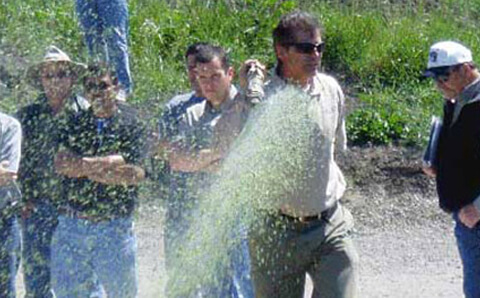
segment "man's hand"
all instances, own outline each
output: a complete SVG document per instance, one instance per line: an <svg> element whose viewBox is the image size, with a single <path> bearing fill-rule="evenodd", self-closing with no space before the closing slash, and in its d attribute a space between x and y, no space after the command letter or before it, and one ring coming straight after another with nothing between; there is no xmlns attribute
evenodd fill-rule
<svg viewBox="0 0 480 298"><path fill-rule="evenodd" d="M480 211L472 204L470 204L465 206L458 212L459 220L466 226L470 228L473 228L480 220Z"/></svg>
<svg viewBox="0 0 480 298"><path fill-rule="evenodd" d="M2 161L0 164L0 186L4 186L7 185L13 181L17 179L17 173L15 172L13 172L8 169L9 165L9 162L7 161Z"/></svg>
<svg viewBox="0 0 480 298"><path fill-rule="evenodd" d="M255 59L249 59L244 62L240 69L239 73L240 87L244 90L246 90L248 85L248 70L253 66L258 68L258 69L262 70L264 76L265 78L266 71L266 67L259 61Z"/></svg>
<svg viewBox="0 0 480 298"><path fill-rule="evenodd" d="M36 211L36 207L34 203L32 202L25 202L21 210L21 216L24 220L28 218Z"/></svg>
<svg viewBox="0 0 480 298"><path fill-rule="evenodd" d="M428 176L434 178L436 177L436 169L434 167L426 165L425 163L422 167L423 172Z"/></svg>

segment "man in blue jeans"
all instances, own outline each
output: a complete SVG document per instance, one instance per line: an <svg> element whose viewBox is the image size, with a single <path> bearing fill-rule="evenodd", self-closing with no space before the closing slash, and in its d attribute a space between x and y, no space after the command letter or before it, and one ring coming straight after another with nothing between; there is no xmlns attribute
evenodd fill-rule
<svg viewBox="0 0 480 298"><path fill-rule="evenodd" d="M5 114L0 112L0 239L1 243L0 250L0 297L15 298L15 281L19 260L18 256L20 248L20 233L17 222L15 208L18 202L20 193L15 183L21 155L21 130L20 123L15 119Z"/></svg>
<svg viewBox="0 0 480 298"><path fill-rule="evenodd" d="M40 95L34 101L17 112L17 116L23 128L24 133L22 141L23 153L19 171L19 181L23 195L22 200L23 205L22 216L22 262L24 277L26 297L51 297L50 274L50 255L51 239L57 224L57 215L56 204L60 190L59 177L54 171L53 166L54 157L60 142L60 127L66 124L68 114L74 114L88 106L86 100L73 94L73 88L79 75L85 70L85 65L73 62L64 52L54 46L49 46L43 60L31 66L27 72L27 81L40 91Z"/></svg>
<svg viewBox="0 0 480 298"><path fill-rule="evenodd" d="M88 68L88 73L84 79L85 94L92 107L69 121L62 147L55 158L55 168L58 173L64 176L63 183L62 205L59 209L59 224L52 241L52 284L56 297L90 297L95 294L90 287L92 279L101 285L108 297L137 297L136 256L136 243L133 230L133 213L137 199L138 185L145 178L145 172L140 165L144 148L144 126L135 118L119 109L115 97L118 86L118 82L103 65L93 65Z"/></svg>
<svg viewBox="0 0 480 298"><path fill-rule="evenodd" d="M118 91L117 99L124 100L132 91L132 82L129 64L128 45L129 16L127 0L76 0L76 9L80 22L85 34L85 39L90 53L94 61L104 61L112 64L117 74L121 87Z"/></svg>
<svg viewBox="0 0 480 298"><path fill-rule="evenodd" d="M424 75L433 79L438 90L443 96L445 101L443 122L437 148L436 164L423 166L426 173L436 178L440 207L445 211L452 214L455 221L455 234L463 266L464 278L464 293L467 298L480 298L480 175L478 170L480 166L480 116L480 73L473 62L471 51L460 43L449 41L442 41L431 46L429 53L427 70Z"/></svg>
<svg viewBox="0 0 480 298"><path fill-rule="evenodd" d="M169 270L171 260L186 242L185 234L190 227L189 223L198 205L196 190L208 186L211 179L215 179L215 173L223 157L245 122L248 110L243 100L232 83L234 72L228 61L227 55L222 48L206 44L199 44L190 56L187 51L187 60L192 87L195 91L194 95L190 95L188 100L180 100L175 104L168 107L160 122L161 148L165 154L165 158L169 163L172 173L166 223L165 244L167 270ZM233 276L222 276L222 285L205 286L199 292L207 297L253 297L253 291L249 276L248 251L247 246L235 247L232 257ZM170 280L167 286L167 295L169 295L170 283L175 282ZM233 233L235 238L242 233Z"/></svg>

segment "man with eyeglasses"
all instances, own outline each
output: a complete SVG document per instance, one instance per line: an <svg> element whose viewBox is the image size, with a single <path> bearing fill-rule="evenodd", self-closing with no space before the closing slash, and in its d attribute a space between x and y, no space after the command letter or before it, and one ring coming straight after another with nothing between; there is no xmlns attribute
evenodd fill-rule
<svg viewBox="0 0 480 298"><path fill-rule="evenodd" d="M444 98L444 116L437 149L436 164L431 167L423 167L426 173L436 178L440 207L445 211L452 214L455 221L455 234L461 258L463 263L464 281L464 292L466 297L480 297L480 154L480 74L473 61L471 51L461 44L451 41L442 41L431 46L425 76L433 78L437 88Z"/></svg>
<svg viewBox="0 0 480 298"><path fill-rule="evenodd" d="M138 194L138 185L144 180L145 172L141 164L145 142L143 125L137 119L125 114L117 105L116 94L119 88L118 81L104 64L88 66L87 74L83 80L86 97L92 107L69 120L61 148L55 158L55 170L63 177L62 204L59 210L59 225L53 236L52 255L52 285L57 297L92 297L98 293L91 288L92 281L101 285L108 297L137 297L136 256L136 243L133 228L133 214Z"/></svg>
<svg viewBox="0 0 480 298"><path fill-rule="evenodd" d="M55 172L53 168L54 157L58 149L61 136L61 127L65 126L69 115L88 108L88 102L73 92L75 84L85 69L85 65L71 61L68 55L55 46L49 46L42 61L36 63L29 68L26 76L28 83L37 89L40 93L37 99L17 112L17 116L22 126L24 132L22 140L23 156L20 163L19 174L20 186L23 194L22 199L22 260L26 297L52 297L50 281L50 253L52 235L57 225L57 206L60 190L60 178Z"/></svg>
<svg viewBox="0 0 480 298"><path fill-rule="evenodd" d="M322 54L325 48L320 25L315 17L305 12L296 11L283 16L273 32L274 48L277 59L277 64L273 75L264 87L265 101L292 88L312 99L309 107L308 120L314 128L307 147L308 171L300 173L301 185L293 185L282 197L279 206L272 207L261 226L251 232L252 279L254 284L255 294L259 297L303 297L306 274L310 274L313 284L313 297L357 297L356 277L358 258L352 239L353 219L350 213L340 202L346 186L344 178L334 159L334 149L342 151L346 149L345 115L344 96L340 86L334 78L319 72ZM241 86L247 86L246 70L253 66L263 68L257 60L248 60L244 65L241 72Z"/></svg>

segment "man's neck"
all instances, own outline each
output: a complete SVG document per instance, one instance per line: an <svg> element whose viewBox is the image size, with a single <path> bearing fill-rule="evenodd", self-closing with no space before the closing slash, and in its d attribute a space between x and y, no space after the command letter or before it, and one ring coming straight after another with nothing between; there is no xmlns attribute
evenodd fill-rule
<svg viewBox="0 0 480 298"><path fill-rule="evenodd" d="M285 71L285 69L279 69L277 72L278 75L284 80L289 83L297 85L303 88L307 86L310 81L311 78L309 76L295 77L291 75L288 71Z"/></svg>
<svg viewBox="0 0 480 298"><path fill-rule="evenodd" d="M117 108L116 106L110 109L103 109L98 111L94 111L94 113L95 117L102 118L109 118L113 117L116 114Z"/></svg>
<svg viewBox="0 0 480 298"><path fill-rule="evenodd" d="M54 115L55 115L62 111L65 105L65 103L66 99L56 99L48 98L48 104L52 110Z"/></svg>

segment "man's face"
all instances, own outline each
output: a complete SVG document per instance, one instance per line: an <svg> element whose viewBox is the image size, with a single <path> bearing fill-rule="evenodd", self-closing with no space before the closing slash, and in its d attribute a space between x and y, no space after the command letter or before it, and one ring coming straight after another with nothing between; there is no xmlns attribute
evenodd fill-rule
<svg viewBox="0 0 480 298"><path fill-rule="evenodd" d="M73 75L70 71L70 69L67 64L59 62L54 63L49 63L44 66L41 70L41 82L44 91L46 95L49 100L64 100L70 96L74 82Z"/></svg>
<svg viewBox="0 0 480 298"><path fill-rule="evenodd" d="M219 105L226 100L229 94L234 72L231 67L227 70L224 69L220 60L216 56L213 60L207 63L197 63L196 66L197 77L198 83L205 98L214 106Z"/></svg>
<svg viewBox="0 0 480 298"><path fill-rule="evenodd" d="M96 76L87 77L84 82L85 94L87 98L91 105L95 115L100 117L104 117L106 113L108 117L115 108L116 104L115 100L118 89L118 84L112 80L110 75L106 74L101 76L95 77Z"/></svg>
<svg viewBox="0 0 480 298"><path fill-rule="evenodd" d="M463 88L467 83L464 78L464 70L463 66L456 66L448 68L448 71L439 76L434 77L435 84L437 88L442 94L444 98L448 100L456 98L461 92Z"/></svg>
<svg viewBox="0 0 480 298"><path fill-rule="evenodd" d="M310 78L314 77L320 65L321 61L323 46L321 45L322 41L319 30L315 30L314 32L310 32L300 31L296 34L295 43L284 45L277 44L275 47L277 57L283 64L283 75L288 79L299 82L304 82Z"/></svg>
<svg viewBox="0 0 480 298"><path fill-rule="evenodd" d="M190 83L191 89L195 92L196 96L200 96L199 97L203 96L199 85L197 80L196 65L195 57L192 53L192 55L187 56L187 70L188 78Z"/></svg>

